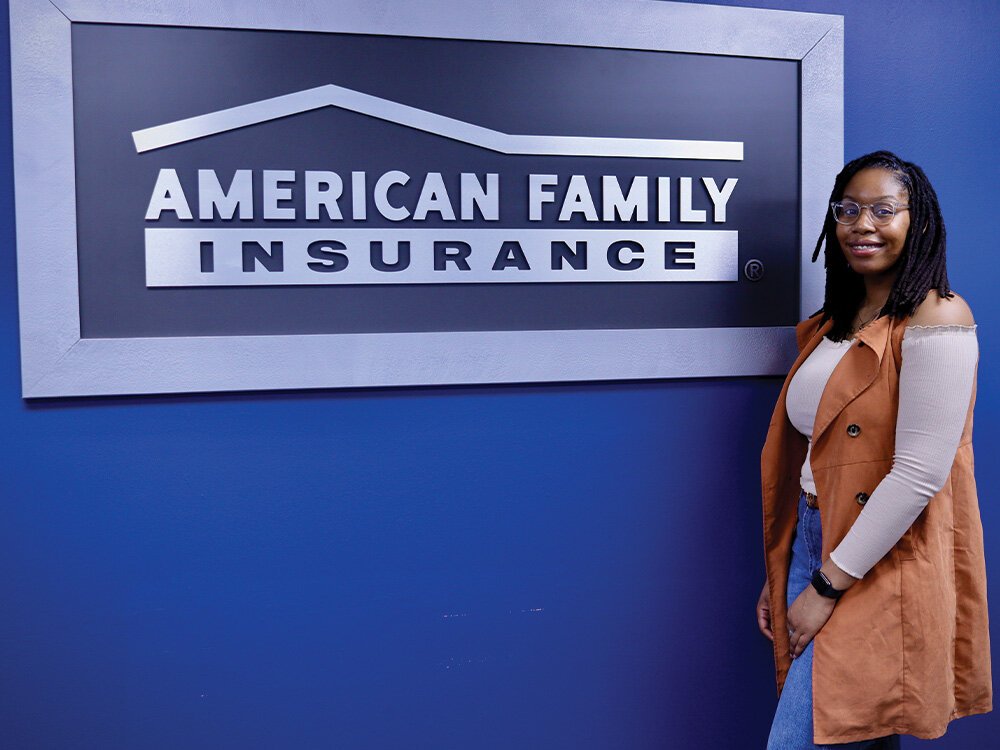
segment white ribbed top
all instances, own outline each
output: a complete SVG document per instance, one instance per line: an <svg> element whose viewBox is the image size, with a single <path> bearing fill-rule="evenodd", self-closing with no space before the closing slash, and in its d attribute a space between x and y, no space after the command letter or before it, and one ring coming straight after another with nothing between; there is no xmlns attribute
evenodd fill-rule
<svg viewBox="0 0 1000 750"><path fill-rule="evenodd" d="M969 407L978 357L976 325L909 326L904 333L893 466L873 492L849 532L830 556L837 566L856 578L861 578L896 544L933 496L941 490L951 470ZM797 430L810 438L820 398L830 376L850 344L828 342L824 339L798 370L789 385L786 400L789 417ZM812 482L808 454L802 476Z"/></svg>
<svg viewBox="0 0 1000 750"><path fill-rule="evenodd" d="M823 391L836 366L853 343L853 339L840 342L834 342L824 336L816 348L802 364L796 372L789 385L786 396L786 407L789 419L797 431L809 438L809 445L807 454L801 470L800 480L802 489L812 494L817 494L811 468L811 440L816 415Z"/></svg>

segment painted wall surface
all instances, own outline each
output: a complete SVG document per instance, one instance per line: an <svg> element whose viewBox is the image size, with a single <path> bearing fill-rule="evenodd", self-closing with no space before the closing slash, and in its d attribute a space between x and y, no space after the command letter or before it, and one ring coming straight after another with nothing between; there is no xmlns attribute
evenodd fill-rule
<svg viewBox="0 0 1000 750"><path fill-rule="evenodd" d="M26 404L20 397L10 140L9 61L0 74L0 411L0 746L7 748L562 748L763 747L775 702L770 644L755 631L754 606L763 579L757 463L778 380L759 379L65 400ZM846 15L846 146L849 157L886 146L923 165L939 192L949 227L951 284L970 301L981 328L976 442L990 581L1000 582L1000 421L1000 267L993 232L1000 162L997 140L1000 6L991 1L775 0L744 4ZM935 748L994 747L999 722L992 715L959 720ZM0 40L8 61L5 7Z"/></svg>

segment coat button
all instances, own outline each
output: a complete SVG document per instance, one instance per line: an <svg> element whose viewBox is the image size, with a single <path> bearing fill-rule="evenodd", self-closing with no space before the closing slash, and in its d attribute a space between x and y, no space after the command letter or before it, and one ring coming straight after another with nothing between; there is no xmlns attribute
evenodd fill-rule
<svg viewBox="0 0 1000 750"><path fill-rule="evenodd" d="M861 433L861 429L858 424L852 423L846 429L847 434L851 437L857 437Z"/></svg>
<svg viewBox="0 0 1000 750"><path fill-rule="evenodd" d="M864 492L859 492L856 496L857 503L863 507L869 499L869 494Z"/></svg>

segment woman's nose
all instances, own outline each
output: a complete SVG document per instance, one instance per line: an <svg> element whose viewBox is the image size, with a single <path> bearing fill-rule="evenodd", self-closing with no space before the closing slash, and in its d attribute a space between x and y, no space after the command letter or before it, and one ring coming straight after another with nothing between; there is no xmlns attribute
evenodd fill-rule
<svg viewBox="0 0 1000 750"><path fill-rule="evenodd" d="M853 226L853 230L861 232L869 232L874 231L875 227L871 214L872 208L868 206L862 206L858 217Z"/></svg>

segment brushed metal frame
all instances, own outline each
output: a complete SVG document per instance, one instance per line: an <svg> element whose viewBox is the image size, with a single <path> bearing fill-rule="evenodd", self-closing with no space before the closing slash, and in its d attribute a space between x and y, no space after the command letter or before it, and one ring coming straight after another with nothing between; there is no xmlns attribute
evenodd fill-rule
<svg viewBox="0 0 1000 750"><path fill-rule="evenodd" d="M373 5L367 0L306 0L285 4L239 0L10 0L15 184L23 397L28 398L93 395L346 387L768 375L783 374L794 351L794 338L789 327L761 328L457 332L105 339L80 339L70 29L73 22L295 30L523 42L702 53L794 60L800 62L802 228L801 313L808 314L822 303L823 269L809 262L814 228L821 224L829 186L843 162L843 16L640 0L522 0L506 3L454 0L419 3L391 0Z"/></svg>

